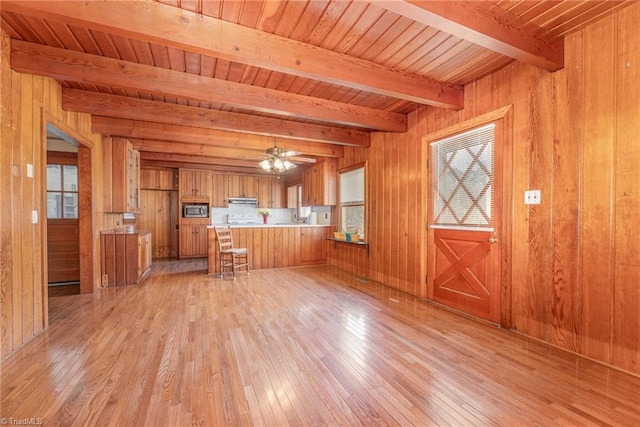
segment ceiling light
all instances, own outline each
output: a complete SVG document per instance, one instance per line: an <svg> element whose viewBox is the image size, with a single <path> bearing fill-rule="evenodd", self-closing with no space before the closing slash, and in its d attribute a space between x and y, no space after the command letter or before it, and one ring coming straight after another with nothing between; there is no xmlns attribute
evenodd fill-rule
<svg viewBox="0 0 640 427"><path fill-rule="evenodd" d="M274 147L268 148L266 151L266 159L262 160L259 165L263 170L268 171L275 173L281 173L285 171L296 167L296 165L292 162L287 159L287 153L282 148L278 147L276 142L274 138Z"/></svg>

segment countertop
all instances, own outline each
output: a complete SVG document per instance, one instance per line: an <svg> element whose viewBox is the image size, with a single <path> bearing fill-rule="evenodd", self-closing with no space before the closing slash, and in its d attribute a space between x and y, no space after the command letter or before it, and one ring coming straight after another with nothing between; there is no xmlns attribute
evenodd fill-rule
<svg viewBox="0 0 640 427"><path fill-rule="evenodd" d="M260 223L246 224L236 224L218 223L207 226L209 228L213 228L217 226L229 226L232 228L276 228L280 227L284 228L303 227L330 227L330 224L313 224L315 225L300 223L270 223L264 224Z"/></svg>

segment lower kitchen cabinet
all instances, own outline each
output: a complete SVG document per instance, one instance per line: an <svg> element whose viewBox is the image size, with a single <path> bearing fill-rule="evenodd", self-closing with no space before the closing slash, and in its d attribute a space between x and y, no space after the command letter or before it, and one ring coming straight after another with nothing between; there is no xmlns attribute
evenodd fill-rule
<svg viewBox="0 0 640 427"><path fill-rule="evenodd" d="M190 258L207 257L208 252L207 239L207 224L191 224L182 222L180 225L179 244L179 254L180 258Z"/></svg>
<svg viewBox="0 0 640 427"><path fill-rule="evenodd" d="M312 227L246 227L232 228L234 247L246 247L249 252L249 266L250 270L322 264L327 262L328 243L327 238L331 233L331 227L316 226ZM217 241L214 228L207 229L208 237L208 273L219 273Z"/></svg>
<svg viewBox="0 0 640 427"><path fill-rule="evenodd" d="M300 265L313 264L327 261L327 242L325 232L327 227L299 227L300 241L298 253Z"/></svg>
<svg viewBox="0 0 640 427"><path fill-rule="evenodd" d="M152 253L151 244L152 234L148 231L141 231L129 233L117 230L109 230L101 233L101 252L102 282L103 286L120 286L137 284L150 270L152 261L151 257Z"/></svg>

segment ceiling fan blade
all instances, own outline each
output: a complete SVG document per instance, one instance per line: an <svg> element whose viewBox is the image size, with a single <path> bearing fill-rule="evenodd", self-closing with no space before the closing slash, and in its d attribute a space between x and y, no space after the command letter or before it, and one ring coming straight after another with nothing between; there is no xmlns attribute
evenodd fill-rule
<svg viewBox="0 0 640 427"><path fill-rule="evenodd" d="M292 156L287 159L293 162L306 163L312 163L310 164L316 163L316 159L314 158L305 157L297 156Z"/></svg>
<svg viewBox="0 0 640 427"><path fill-rule="evenodd" d="M294 156L297 156L303 153L299 152L299 151L290 150L292 151L287 151L283 154L288 157Z"/></svg>

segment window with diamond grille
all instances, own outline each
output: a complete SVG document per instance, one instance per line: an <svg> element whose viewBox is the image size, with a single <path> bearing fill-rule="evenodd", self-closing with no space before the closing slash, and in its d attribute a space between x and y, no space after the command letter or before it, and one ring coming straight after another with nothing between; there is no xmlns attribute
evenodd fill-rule
<svg viewBox="0 0 640 427"><path fill-rule="evenodd" d="M475 227L488 228L492 226L493 196L493 180L495 124L490 124L431 143L432 170L434 222L434 226L465 227Z"/></svg>

